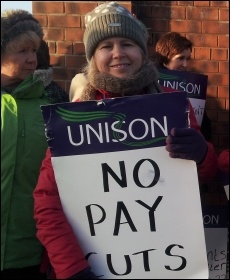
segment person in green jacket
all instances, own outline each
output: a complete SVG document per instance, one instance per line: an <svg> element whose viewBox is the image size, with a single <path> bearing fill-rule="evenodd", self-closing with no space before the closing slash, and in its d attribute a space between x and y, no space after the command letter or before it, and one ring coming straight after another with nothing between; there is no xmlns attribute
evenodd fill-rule
<svg viewBox="0 0 230 280"><path fill-rule="evenodd" d="M1 35L1 279L46 279L46 275L40 274L40 268L43 251L43 247L36 236L36 228L33 213L34 202L32 194L36 185L42 160L43 160L47 146L43 120L40 106L48 104L48 101L45 99L43 82L33 74L37 64L37 59L36 54L43 36L43 31L38 21L29 12L22 10L8 10L1 13L1 26L2 30Z"/></svg>

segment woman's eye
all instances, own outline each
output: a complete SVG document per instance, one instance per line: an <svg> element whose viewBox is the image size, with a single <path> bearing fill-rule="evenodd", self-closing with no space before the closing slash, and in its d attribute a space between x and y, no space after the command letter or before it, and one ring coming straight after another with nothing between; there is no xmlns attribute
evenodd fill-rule
<svg viewBox="0 0 230 280"><path fill-rule="evenodd" d="M133 46L135 45L130 42L124 42L123 45L126 46Z"/></svg>
<svg viewBox="0 0 230 280"><path fill-rule="evenodd" d="M110 48L110 45L102 45L101 48L102 49Z"/></svg>

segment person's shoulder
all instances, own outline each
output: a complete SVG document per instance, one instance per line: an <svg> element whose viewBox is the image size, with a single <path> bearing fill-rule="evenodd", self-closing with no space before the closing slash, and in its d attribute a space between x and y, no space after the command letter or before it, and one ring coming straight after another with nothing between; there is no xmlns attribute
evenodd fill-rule
<svg viewBox="0 0 230 280"><path fill-rule="evenodd" d="M61 87L54 81L53 81L45 88L46 96L49 100L52 103L56 103L69 102L69 97L66 91Z"/></svg>
<svg viewBox="0 0 230 280"><path fill-rule="evenodd" d="M57 90L60 92L67 94L67 92L60 86L54 81L52 81L49 85L49 87Z"/></svg>
<svg viewBox="0 0 230 280"><path fill-rule="evenodd" d="M69 96L70 101L73 101L78 99L82 96L84 89L87 85L88 84L88 80L85 74L81 73L75 75L71 82Z"/></svg>

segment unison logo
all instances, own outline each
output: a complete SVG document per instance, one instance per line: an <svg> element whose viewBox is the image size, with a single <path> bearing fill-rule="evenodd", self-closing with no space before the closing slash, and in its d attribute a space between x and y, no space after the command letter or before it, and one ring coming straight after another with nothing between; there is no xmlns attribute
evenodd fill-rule
<svg viewBox="0 0 230 280"><path fill-rule="evenodd" d="M167 119L165 115L162 120L163 125L159 121L152 117L147 120L147 121L140 118L133 119L128 122L126 120L126 115L121 113L107 112L81 112L71 111L58 107L56 113L60 115L62 119L68 122L72 122L76 125L67 125L67 130L69 141L72 145L77 146L85 144L91 144L96 138L99 143L119 142L125 145L138 147L147 146L151 144L165 139L168 133ZM156 129L161 132L162 137L156 137Z"/></svg>
<svg viewBox="0 0 230 280"><path fill-rule="evenodd" d="M159 75L160 79L162 79L161 85L167 87L182 91L186 91L189 95L191 97L195 95L200 95L201 89L201 88L200 84L199 84L188 82L184 78L182 81L182 78L174 75L172 75L160 73Z"/></svg>

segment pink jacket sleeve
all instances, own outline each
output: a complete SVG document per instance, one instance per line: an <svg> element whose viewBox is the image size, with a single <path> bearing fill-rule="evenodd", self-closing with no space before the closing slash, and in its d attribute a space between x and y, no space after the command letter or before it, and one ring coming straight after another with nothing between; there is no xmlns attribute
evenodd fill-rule
<svg viewBox="0 0 230 280"><path fill-rule="evenodd" d="M34 217L37 223L37 237L47 250L50 261L58 279L64 279L68 278L82 270L88 266L88 264L81 249L77 239L71 227L68 222L64 213L62 207L55 179L51 161L51 157L49 149L48 149L40 170L40 174L37 185L34 191L34 198L35 202L34 211Z"/></svg>

